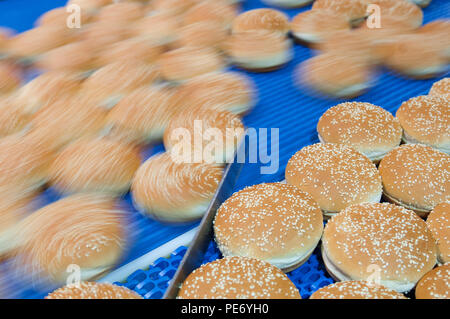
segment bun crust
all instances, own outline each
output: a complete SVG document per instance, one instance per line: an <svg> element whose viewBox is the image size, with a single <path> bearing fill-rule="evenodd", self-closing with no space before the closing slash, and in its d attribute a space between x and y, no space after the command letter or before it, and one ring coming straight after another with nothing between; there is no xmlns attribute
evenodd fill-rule
<svg viewBox="0 0 450 319"><path fill-rule="evenodd" d="M233 20L232 29L232 33L236 33L243 32L251 30L266 30L279 33L282 35L286 35L289 31L290 27L288 17L283 13L277 10L271 9L262 8L248 11L242 13Z"/></svg>
<svg viewBox="0 0 450 319"><path fill-rule="evenodd" d="M437 267L425 274L419 282L416 287L415 294L416 299L450 299L450 264L446 264L441 266Z"/></svg>
<svg viewBox="0 0 450 319"><path fill-rule="evenodd" d="M384 203L365 203L351 206L336 215L327 223L322 240L323 254L328 264L326 268L340 280L367 280L377 271L382 285L400 292L410 291L424 274L433 268L436 263L436 247L431 233L427 228L425 222L412 211L392 204ZM341 278L343 273L346 278Z"/></svg>
<svg viewBox="0 0 450 319"><path fill-rule="evenodd" d="M81 282L79 287L75 286L66 286L57 289L45 297L45 299L143 299L142 297L133 291L125 287L111 284L107 283L85 282Z"/></svg>
<svg viewBox="0 0 450 319"><path fill-rule="evenodd" d="M447 202L436 205L433 210L428 216L426 222L428 227L432 233L437 245L438 251L438 260L441 264L450 263L450 203Z"/></svg>
<svg viewBox="0 0 450 319"><path fill-rule="evenodd" d="M179 299L301 299L299 292L295 286L283 272L274 266L266 262L256 259L244 257L226 257L206 264L195 270L186 278L180 289L178 296Z"/></svg>
<svg viewBox="0 0 450 319"><path fill-rule="evenodd" d="M223 203L217 212L214 223L214 231L216 243L224 256L243 256L256 258L264 260L284 270L298 267L308 258L319 242L323 228L323 220L321 210L311 196L294 186L282 183L268 183L255 185L244 189L234 194Z"/></svg>
<svg viewBox="0 0 450 319"><path fill-rule="evenodd" d="M311 295L310 299L407 299L404 295L393 290L380 285L371 284L365 281L344 281L340 282L337 282L322 288L318 290Z"/></svg>
<svg viewBox="0 0 450 319"><path fill-rule="evenodd" d="M446 154L433 149L430 147L418 144L406 144L400 146L389 153L381 160L379 167L379 171L382 178L384 194L391 200L404 207L412 209L421 214L427 214L438 204L443 202L450 201L450 178L449 180L450 157Z"/></svg>
<svg viewBox="0 0 450 319"><path fill-rule="evenodd" d="M450 96L450 77L446 77L434 83L431 88L429 92L429 95L436 96L442 96L440 95Z"/></svg>
<svg viewBox="0 0 450 319"><path fill-rule="evenodd" d="M328 144L319 143L305 147L292 156L287 165L285 173L285 177L288 184L295 185L312 196L318 203L325 215L332 215L353 204L368 202L379 202L382 190L381 183L381 179L375 165L366 157L360 153L343 145L327 143Z"/></svg>

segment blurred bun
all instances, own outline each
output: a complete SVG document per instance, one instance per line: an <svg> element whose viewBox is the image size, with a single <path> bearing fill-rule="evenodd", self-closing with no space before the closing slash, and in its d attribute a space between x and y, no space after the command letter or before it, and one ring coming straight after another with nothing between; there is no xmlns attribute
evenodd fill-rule
<svg viewBox="0 0 450 319"><path fill-rule="evenodd" d="M201 1L192 7L184 14L183 19L183 25L193 24L194 23L203 21L208 22L215 22L220 24L227 29L231 27L232 22L237 15L235 7L229 4L224 1Z"/></svg>
<svg viewBox="0 0 450 319"><path fill-rule="evenodd" d="M88 280L99 276L117 263L122 254L126 241L126 236L124 220L124 213L115 208L115 202L107 197L97 195L88 194L84 195L73 195L54 202L38 210L23 220L21 224L19 235L21 245L17 261L23 271L31 275L33 280L42 279L48 279L53 282L60 283L66 282L66 277L71 274L67 271L69 265L77 265L80 269L81 280Z"/></svg>
<svg viewBox="0 0 450 319"><path fill-rule="evenodd" d="M29 122L30 117L22 112L16 105L13 100L10 96L0 96L0 137L3 137L24 130Z"/></svg>
<svg viewBox="0 0 450 319"><path fill-rule="evenodd" d="M392 204L384 203L364 203L351 206L331 218L326 225L322 239L322 255L327 271L338 281L359 280L367 280L376 277L381 285L399 292L409 292L424 274L433 268L436 263L436 247L431 233L427 228L425 222L412 211Z"/></svg>
<svg viewBox="0 0 450 319"><path fill-rule="evenodd" d="M380 201L382 192L381 179L375 165L366 157L360 153L344 145L327 143L319 143L305 147L292 156L286 167L285 176L287 183L298 187L305 192L309 193L318 203L323 212L326 217L330 217L351 205L366 202L376 203Z"/></svg>
<svg viewBox="0 0 450 319"><path fill-rule="evenodd" d="M384 195L389 201L415 211L421 216L425 216L438 204L442 202L450 201L450 181L449 177L450 161L450 156L426 146L418 144L406 144L394 149L383 158L379 166L379 171L382 178Z"/></svg>
<svg viewBox="0 0 450 319"><path fill-rule="evenodd" d="M446 153L450 154L450 100L443 96L419 96L410 99L402 104L397 111L396 116L403 128L404 132L403 137L403 141L407 143L419 143L428 145Z"/></svg>
<svg viewBox="0 0 450 319"><path fill-rule="evenodd" d="M305 6L311 3L314 0L262 0L262 2L267 4L268 5L269 5L286 8L297 8Z"/></svg>
<svg viewBox="0 0 450 319"><path fill-rule="evenodd" d="M47 295L44 299L143 299L140 295L129 289L123 286L119 286L112 284L107 283L87 282L81 282L78 287L76 284L59 288Z"/></svg>
<svg viewBox="0 0 450 319"><path fill-rule="evenodd" d="M353 148L369 158L374 162L378 162L385 155L400 144L402 135L402 129L398 121L387 111L373 104L361 102L346 102L337 105L327 110L320 118L317 125L317 129L321 142L342 144Z"/></svg>
<svg viewBox="0 0 450 319"><path fill-rule="evenodd" d="M176 40L179 32L179 22L177 18L172 15L162 12L152 12L152 13L135 22L130 28L133 35L145 39L150 43L158 45L165 45L170 43Z"/></svg>
<svg viewBox="0 0 450 319"><path fill-rule="evenodd" d="M143 17L145 13L143 4L136 2L116 2L103 7L102 7L100 11L96 17L97 20L103 22L109 22L119 24L123 23L126 24Z"/></svg>
<svg viewBox="0 0 450 319"><path fill-rule="evenodd" d="M311 196L294 186L282 183L264 183L248 187L235 193L222 204L218 210L214 222L214 232L217 245L224 256L241 256L257 258L271 263L287 272L297 268L307 260L317 245L321 237L323 229L323 220L322 213L318 205Z"/></svg>
<svg viewBox="0 0 450 319"><path fill-rule="evenodd" d="M438 262L442 264L450 262L450 235L449 231L450 227L450 202L445 202L439 204L435 206L433 210L428 216L426 221L427 225L436 241L438 252Z"/></svg>
<svg viewBox="0 0 450 319"><path fill-rule="evenodd" d="M287 35L290 29L288 17L282 12L277 10L271 9L262 8L260 9L255 9L247 11L242 13L233 20L232 29L232 33L238 33L253 30L266 30L279 33L281 35Z"/></svg>
<svg viewBox="0 0 450 319"><path fill-rule="evenodd" d="M341 16L345 18L353 24L357 24L367 16L367 2L364 0L317 0L313 2L312 10L329 11Z"/></svg>
<svg viewBox="0 0 450 319"><path fill-rule="evenodd" d="M179 47L187 46L194 47L201 47L212 48L218 50L222 50L225 42L228 36L228 32L220 23L214 22L201 21L199 22L187 25L180 28L176 42Z"/></svg>
<svg viewBox="0 0 450 319"><path fill-rule="evenodd" d="M105 139L93 139L91 140L80 140L70 144L58 153L50 168L50 183L59 191L63 193L90 192L95 192L106 193L114 195L119 195L127 192L130 186L135 172L140 165L140 156L137 149L125 144Z"/></svg>
<svg viewBox="0 0 450 319"><path fill-rule="evenodd" d="M404 295L386 287L365 281L343 281L334 283L319 289L311 295L310 299L407 299Z"/></svg>
<svg viewBox="0 0 450 319"><path fill-rule="evenodd" d="M18 66L11 62L6 60L0 60L0 95L5 94L11 93L15 90L18 89L22 82L20 68L19 70Z"/></svg>
<svg viewBox="0 0 450 319"><path fill-rule="evenodd" d="M181 222L193 220L200 218L205 212L220 182L223 172L222 166L217 164L193 163L178 163L173 161L168 153L163 153L151 157L145 162L141 166L136 173L131 187L131 191L134 205L138 210L159 220L171 222Z"/></svg>
<svg viewBox="0 0 450 319"><path fill-rule="evenodd" d="M282 271L268 263L257 259L242 257L226 257L203 265L199 268L193 271L185 280L180 289L178 296L179 299L301 299L298 289Z"/></svg>

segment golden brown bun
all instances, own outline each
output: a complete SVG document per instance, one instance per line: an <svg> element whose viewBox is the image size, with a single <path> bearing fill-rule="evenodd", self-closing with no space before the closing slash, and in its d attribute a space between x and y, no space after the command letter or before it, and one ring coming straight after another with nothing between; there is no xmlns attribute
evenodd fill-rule
<svg viewBox="0 0 450 319"><path fill-rule="evenodd" d="M328 96L340 98L351 97L355 97L361 94L372 85L372 69L368 64L358 59L339 54L329 53L325 53L316 56L305 61L297 67L296 73L300 84L305 86L315 91Z"/></svg>
<svg viewBox="0 0 450 319"><path fill-rule="evenodd" d="M119 195L127 192L130 186L135 172L140 165L141 160L138 149L123 143L98 138L92 139L80 140L70 144L58 153L50 168L50 183L59 191L63 193L90 192L96 192L114 195Z"/></svg>
<svg viewBox="0 0 450 319"><path fill-rule="evenodd" d="M161 45L168 44L176 40L179 32L179 21L173 15L162 12L155 12L150 14L135 22L130 28L131 32L135 36L141 37L154 44Z"/></svg>
<svg viewBox="0 0 450 319"><path fill-rule="evenodd" d="M292 56L291 47L291 41L279 33L266 30L251 30L231 35L226 44L226 51L234 64L245 69L257 71L269 71L280 67L291 60Z"/></svg>
<svg viewBox="0 0 450 319"><path fill-rule="evenodd" d="M346 18L327 10L308 10L300 13L294 17L291 23L291 31L294 37L298 40L313 44L322 42L327 39L332 37L337 31L350 29L350 25Z"/></svg>
<svg viewBox="0 0 450 319"><path fill-rule="evenodd" d="M52 102L61 97L74 94L80 88L81 80L73 75L65 72L58 72L45 72L32 80L20 88L14 98L14 103L21 109L23 113L29 115L33 114L43 106Z"/></svg>
<svg viewBox="0 0 450 319"><path fill-rule="evenodd" d="M322 142L342 144L351 147L365 155L373 161L378 161L387 153L399 145L402 137L402 129L398 121L387 111L378 106L369 103L359 102L346 102L337 105L327 110L321 117L318 122L317 127L319 138Z"/></svg>
<svg viewBox="0 0 450 319"><path fill-rule="evenodd" d="M242 13L233 20L231 32L236 33L243 32L253 30L266 30L276 32L282 35L286 35L289 31L290 27L289 22L289 18L282 12L274 9L263 8L259 9L255 9L248 11Z"/></svg>
<svg viewBox="0 0 450 319"><path fill-rule="evenodd" d="M447 96L447 99L450 99L450 78L446 77L434 83L429 92L429 95L435 96L439 96L443 95Z"/></svg>
<svg viewBox="0 0 450 319"><path fill-rule="evenodd" d="M447 153L450 153L450 100L443 96L419 96L410 99L402 104L397 111L396 116L404 130L404 141L408 143L420 143L428 145Z"/></svg>
<svg viewBox="0 0 450 319"><path fill-rule="evenodd" d="M131 187L131 191L135 207L143 213L148 214L159 220L176 222L187 221L197 219L204 214L217 188L222 176L223 172L222 166L218 164L194 163L178 163L173 161L169 153L163 153L151 157L145 162L141 166L136 173Z"/></svg>
<svg viewBox="0 0 450 319"><path fill-rule="evenodd" d="M136 2L116 2L118 3L113 3L106 6L102 7L100 11L95 18L99 21L104 22L109 22L119 24L128 24L133 21L143 17L145 13L143 4Z"/></svg>
<svg viewBox="0 0 450 319"><path fill-rule="evenodd" d="M11 96L0 96L0 138L20 131L26 128L27 124L29 123L30 117L22 112L16 105L13 100Z"/></svg>
<svg viewBox="0 0 450 319"><path fill-rule="evenodd" d="M114 200L104 196L90 194L69 196L48 205L38 210L24 219L20 226L20 231L18 235L20 246L18 255L17 266L19 266L34 279L41 279L41 276L48 277L52 282L64 283L71 272L67 272L68 266L74 264L80 267L81 280L87 280L101 274L116 264L122 254L126 242L125 221L124 212L117 210Z"/></svg>
<svg viewBox="0 0 450 319"><path fill-rule="evenodd" d="M434 269L430 271L426 274L422 278L417 285L415 292L416 299L450 299L450 264L445 264Z"/></svg>
<svg viewBox="0 0 450 319"><path fill-rule="evenodd" d="M322 10L330 11L336 14L340 15L344 17L349 21L353 22L365 18L367 15L366 8L367 10L367 5L366 1L362 0L316 0L312 6L312 10Z"/></svg>
<svg viewBox="0 0 450 319"><path fill-rule="evenodd" d="M425 35L429 39L431 39L432 43L440 49L442 54L450 61L450 38L447 36L450 32L450 19L445 19L439 20L439 19L431 22L423 26L417 30L417 33Z"/></svg>
<svg viewBox="0 0 450 319"><path fill-rule="evenodd" d="M404 295L393 290L380 285L378 285L364 281L344 281L340 282L337 282L324 287L318 290L311 295L310 299L407 299Z"/></svg>
<svg viewBox="0 0 450 319"><path fill-rule="evenodd" d="M400 292L405 292L411 290L419 279L436 264L436 247L431 233L426 226L425 222L413 212L402 207L386 203L364 203L362 204L352 205L331 218L326 225L322 239L322 253L328 271L339 280L359 280L380 279L379 284Z"/></svg>
<svg viewBox="0 0 450 319"><path fill-rule="evenodd" d="M211 72L221 71L225 67L225 63L223 59L214 49L198 47L184 47L170 51L169 51L161 55L158 61L162 76L166 81L182 82L194 77Z"/></svg>
<svg viewBox="0 0 450 319"><path fill-rule="evenodd" d="M140 295L133 291L123 286L119 286L112 284L107 283L85 282L81 282L78 287L76 284L69 286L65 286L57 289L45 297L45 299L143 299Z"/></svg>
<svg viewBox="0 0 450 319"><path fill-rule="evenodd" d="M196 47L203 47L212 48L218 50L222 49L226 40L228 36L228 32L220 23L214 22L201 21L196 23L195 23L184 26L179 29L176 44L179 47L187 46Z"/></svg>
<svg viewBox="0 0 450 319"><path fill-rule="evenodd" d="M130 27L126 24L115 23L114 21L99 21L97 22L90 23L82 26L79 32L79 39L87 41L94 44L97 49L103 48L114 43L121 41L131 36L132 32Z"/></svg>
<svg viewBox="0 0 450 319"><path fill-rule="evenodd" d="M66 27L68 19L70 18L74 11L68 11L68 7L59 7L46 12L40 16L35 25L38 26L55 26ZM80 16L80 21L81 25L88 23L92 16L89 12L82 10Z"/></svg>
<svg viewBox="0 0 450 319"><path fill-rule="evenodd" d="M297 186L302 190L310 194L319 204L325 215L331 215L338 212L351 205L366 202L379 202L382 190L381 183L381 179L375 165L366 157L360 153L344 145L327 143L328 144L319 143L305 147L292 156L287 165L285 175L287 183Z"/></svg>
<svg viewBox="0 0 450 319"><path fill-rule="evenodd" d="M80 72L87 72L95 67L94 48L88 41L78 41L61 46L44 53L35 64L39 69L47 71Z"/></svg>
<svg viewBox="0 0 450 319"><path fill-rule="evenodd" d="M242 257L227 257L206 264L195 270L187 277L180 289L178 296L181 299L301 299L298 289L282 271L268 263L257 259Z"/></svg>
<svg viewBox="0 0 450 319"><path fill-rule="evenodd" d="M173 15L182 15L190 8L201 0L154 0L149 2L149 6L150 10L159 11L157 12L162 12Z"/></svg>
<svg viewBox="0 0 450 319"><path fill-rule="evenodd" d="M21 190L28 191L36 189L43 185L46 181L48 176L48 169L49 165L53 159L53 153L47 146L38 139L29 135L24 135L21 131L12 135L7 136L0 139L0 189L11 187Z"/></svg>
<svg viewBox="0 0 450 319"><path fill-rule="evenodd" d="M171 90L166 88L148 87L142 87L125 96L108 114L106 121L106 125L110 131L109 135L122 140L133 143L144 144L162 139L165 130L171 118L175 116L180 108L177 98Z"/></svg>
<svg viewBox="0 0 450 319"><path fill-rule="evenodd" d="M220 23L223 27L227 28L231 27L232 22L237 15L236 10L234 6L229 4L224 1L203 1L193 6L184 14L183 19L183 25L191 24L202 21L211 22L215 22Z"/></svg>
<svg viewBox="0 0 450 319"><path fill-rule="evenodd" d="M112 0L69 0L66 6L75 5L73 4L80 6L82 10L82 14L85 10L87 12L96 12L104 6L105 6L112 3L114 1Z"/></svg>
<svg viewBox="0 0 450 319"><path fill-rule="evenodd" d="M11 93L19 87L22 81L21 74L20 70L17 65L16 65L10 61L4 60L0 60L0 95L5 94Z"/></svg>
<svg viewBox="0 0 450 319"><path fill-rule="evenodd" d="M384 18L397 18L402 20L406 23L408 23L411 27L416 28L422 25L423 17L423 13L421 9L416 5L407 0L371 0L366 2L370 4L380 6L381 24Z"/></svg>
<svg viewBox="0 0 450 319"><path fill-rule="evenodd" d="M256 88L251 79L242 73L234 72L226 72L222 73L212 73L203 75L190 80L180 86L176 93L179 97L184 105L189 105L212 109L228 111L237 114L247 113L256 103Z"/></svg>
<svg viewBox="0 0 450 319"><path fill-rule="evenodd" d="M423 145L417 144L404 144L393 150L384 157L380 163L379 167L379 171L382 178L384 194L391 200L422 215L429 213L436 205L442 202L450 201L450 181L449 177L450 157L446 154Z"/></svg>
<svg viewBox="0 0 450 319"><path fill-rule="evenodd" d="M18 58L29 60L34 60L39 55L47 51L62 45L70 41L71 36L70 29L65 26L55 26L52 25L48 26L42 26L26 31L15 36L9 41L8 48L9 53Z"/></svg>
<svg viewBox="0 0 450 319"><path fill-rule="evenodd" d="M283 183L264 183L248 187L235 193L222 204L218 210L214 222L215 241L224 256L241 256L257 258L268 262L284 270L292 270L305 262L317 245L321 237L323 229L323 220L322 213L318 205L309 194L303 192L295 186Z"/></svg>
<svg viewBox="0 0 450 319"><path fill-rule="evenodd" d="M55 100L40 109L32 118L30 124L30 134L52 149L59 149L68 143L81 137L97 136L104 127L105 123L106 111L91 101L79 95L73 95Z"/></svg>
<svg viewBox="0 0 450 319"><path fill-rule="evenodd" d="M145 63L154 63L163 51L163 46L153 44L142 37L136 37L114 43L107 47L98 54L98 59L97 63L102 66L118 61L122 61L126 63L126 61L141 61Z"/></svg>
<svg viewBox="0 0 450 319"><path fill-rule="evenodd" d="M238 116L226 111L222 111L205 108L194 108L191 110L180 112L171 119L164 133L164 145L167 151L170 151L172 156L188 162L197 162L196 158L201 158L203 162L216 163L225 163L234 158L234 154L244 133L244 125Z"/></svg>
<svg viewBox="0 0 450 319"><path fill-rule="evenodd" d="M426 221L427 225L436 241L437 246L438 250L438 262L442 264L450 262L450 203L441 203L435 206L432 212L428 216Z"/></svg>
<svg viewBox="0 0 450 319"><path fill-rule="evenodd" d="M87 96L99 105L109 109L118 103L117 102L127 94L140 87L149 85L158 80L160 74L157 68L140 61L128 60L130 61L118 61L107 65L97 70L87 79L83 82L80 94Z"/></svg>

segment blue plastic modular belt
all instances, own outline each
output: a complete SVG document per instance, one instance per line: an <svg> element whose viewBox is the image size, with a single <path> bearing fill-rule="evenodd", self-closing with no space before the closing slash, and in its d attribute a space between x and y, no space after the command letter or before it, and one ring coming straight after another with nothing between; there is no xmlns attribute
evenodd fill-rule
<svg viewBox="0 0 450 319"><path fill-rule="evenodd" d="M298 64L312 56L313 52L309 49L299 45L294 45L294 59L281 69L271 73L246 73L253 79L258 91L259 101L253 111L244 118L244 122L247 127L260 128L279 128L279 140L271 143L269 134L267 140L267 150L279 150L279 164L275 174L261 175L260 168L267 164L255 163L246 163L237 182L235 190L257 183L279 181L284 179L284 170L288 160L296 151L307 145L318 142L315 126L322 113L339 102L309 96L306 91L294 86L293 71ZM120 203L130 211L130 227L133 231L133 243L127 251L121 265L125 264L193 228L197 223L186 225L165 225L140 215L133 208L128 194ZM427 93L435 79L416 81L402 78L382 68L379 72L377 84L365 94L353 100L369 102L383 107L394 113L401 103L411 97ZM65 4L66 0L43 0L39 1L21 0L0 0L0 25L12 28L19 32L29 29L40 14ZM158 272L153 272L153 265L148 272L152 272L154 286L148 282L147 290L134 279L135 285L147 298L160 298L167 286L170 272L162 268ZM433 0L429 6L424 9L424 24L437 18L450 17L450 2L446 0ZM47 293L31 287L19 295L23 298L39 298ZM266 6L258 0L245 0L243 4L243 11ZM47 204L60 198L50 190L42 194L42 203ZM145 158L163 150L162 144L147 149L143 154ZM301 9L283 10L291 18L300 12L311 9L310 6ZM8 273L9 267L0 263L0 271ZM307 263L314 271L318 268L312 264L314 257ZM4 276L11 279L6 283L15 286L13 277ZM301 277L308 278L309 273ZM158 266L163 268L164 262ZM131 276L126 282L131 282Z"/></svg>
<svg viewBox="0 0 450 319"><path fill-rule="evenodd" d="M245 126L256 128L279 128L279 140L276 144L272 144L268 136L268 150L279 147L279 168L276 174L266 175L260 175L261 163L246 163L236 184L235 191L256 183L280 181L284 179L284 170L288 160L295 152L307 145L319 142L316 131L316 125L319 118L329 107L336 105L340 101L323 99L310 96L304 91L295 86L293 79L293 71L298 64L312 56L313 52L309 49L295 44L293 60L280 70L268 73L248 73L257 86L260 101L252 112L244 118ZM403 78L385 69L379 69L376 85L363 95L350 101L369 102L380 106L394 113L403 101L415 96L427 94L433 82L441 78L426 80L414 80ZM161 258L151 265L147 271L140 270L131 275L123 285L135 290L146 298L161 298L168 286L167 280L174 274L187 248L181 246L168 258ZM316 290L333 282L324 268L319 250L316 250L307 262L297 269L287 274L300 291L302 297L307 298ZM437 19L450 17L450 2L446 0L433 0L429 6L424 9L424 24ZM205 256L204 262L212 261L221 257L220 252L212 242ZM262 7L269 7L256 0L248 0L243 3L243 10L249 10ZM309 7L283 11L291 18L300 12L311 9Z"/></svg>

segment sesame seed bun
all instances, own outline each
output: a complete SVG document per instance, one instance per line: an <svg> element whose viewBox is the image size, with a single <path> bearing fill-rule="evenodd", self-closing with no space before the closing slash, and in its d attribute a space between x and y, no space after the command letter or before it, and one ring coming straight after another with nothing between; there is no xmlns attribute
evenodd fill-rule
<svg viewBox="0 0 450 319"><path fill-rule="evenodd" d="M301 63L295 71L299 84L304 86L313 91L335 98L349 98L358 96L372 86L372 69L367 63L355 58L343 55L331 53L320 54Z"/></svg>
<svg viewBox="0 0 450 319"><path fill-rule="evenodd" d="M162 77L167 81L176 82L182 82L194 77L211 72L217 72L223 70L225 66L225 63L222 58L214 49L201 47L185 47L169 51L161 55L158 61Z"/></svg>
<svg viewBox="0 0 450 319"><path fill-rule="evenodd" d="M450 99L450 77L447 77L433 83L433 84L429 92L429 95L436 96L441 96L443 95L447 97L447 99Z"/></svg>
<svg viewBox="0 0 450 319"><path fill-rule="evenodd" d="M200 76L190 80L179 87L177 93L186 105L198 106L204 108L227 111L237 114L246 114L256 103L256 88L252 80L243 73L233 72L225 72L223 73L212 73Z"/></svg>
<svg viewBox="0 0 450 319"><path fill-rule="evenodd" d="M292 57L291 41L284 36L278 33L265 30L251 30L231 35L226 45L226 51L233 63L241 68L256 71L270 71L278 68L290 61Z"/></svg>
<svg viewBox="0 0 450 319"><path fill-rule="evenodd" d="M299 8L307 5L311 3L313 0L262 0L262 2L268 5L280 7L285 8Z"/></svg>
<svg viewBox="0 0 450 319"><path fill-rule="evenodd" d="M380 7L381 21L385 17L393 17L404 20L404 21L409 23L412 27L416 28L422 25L423 17L423 13L421 9L415 4L407 0L370 0L369 3Z"/></svg>
<svg viewBox="0 0 450 319"><path fill-rule="evenodd" d="M81 82L79 78L66 72L45 72L24 85L17 92L14 96L14 101L24 114L30 115L33 114L43 106L63 96L71 95L77 91L80 87Z"/></svg>
<svg viewBox="0 0 450 319"><path fill-rule="evenodd" d="M450 153L450 100L442 96L419 96L410 99L402 104L397 111L396 116L404 130L403 140L407 143L419 143L428 145L446 153Z"/></svg>
<svg viewBox="0 0 450 319"><path fill-rule="evenodd" d="M313 2L312 10L326 10L342 16L346 18L350 22L354 23L363 20L367 15L366 9L368 4L363 0L317 0Z"/></svg>
<svg viewBox="0 0 450 319"><path fill-rule="evenodd" d="M106 271L116 264L122 254L126 241L125 220L124 213L116 208L114 200L107 197L90 194L68 196L38 210L23 220L18 236L20 243L17 264L25 274L33 279L48 279L53 282L61 283L66 282L66 278L71 274L67 272L67 267L72 264L79 265L81 280L88 280L98 276Z"/></svg>
<svg viewBox="0 0 450 319"><path fill-rule="evenodd" d="M234 158L234 154L245 131L244 126L241 120L238 116L227 111L222 111L205 108L192 108L194 109L179 113L171 119L164 133L164 145L166 149L174 157L176 157L185 162L199 162L196 159L200 158L202 162L215 163L224 163L228 162Z"/></svg>
<svg viewBox="0 0 450 319"><path fill-rule="evenodd" d="M380 202L382 190L381 183L381 179L375 165L366 157L353 149L339 144L323 143L319 143L305 147L292 156L286 167L285 176L287 183L298 187L302 190L308 193L317 201L325 216L329 217L339 212L350 205L366 202Z"/></svg>
<svg viewBox="0 0 450 319"><path fill-rule="evenodd" d="M232 33L236 33L243 32L251 30L266 30L278 33L282 35L286 35L289 31L290 27L288 17L283 13L277 10L264 8L246 11L242 13L233 20L232 29Z"/></svg>
<svg viewBox="0 0 450 319"><path fill-rule="evenodd" d="M104 139L92 139L80 140L70 144L58 153L49 170L50 182L59 192L64 193L89 192L97 192L115 195L119 195L127 192L130 186L135 172L140 165L140 157L138 149L125 144L110 140Z"/></svg>
<svg viewBox="0 0 450 319"><path fill-rule="evenodd" d="M268 263L257 259L242 257L227 257L203 265L199 268L193 271L185 280L180 289L178 296L179 299L302 299L298 290L290 280L282 271Z"/></svg>
<svg viewBox="0 0 450 319"><path fill-rule="evenodd" d="M295 39L299 41L314 44L320 43L334 35L337 31L350 29L350 24L345 18L340 15L337 15L330 11L324 10L308 10L300 13L294 17L291 23L291 31Z"/></svg>
<svg viewBox="0 0 450 319"><path fill-rule="evenodd" d="M97 136L104 127L105 123L106 111L102 108L98 107L94 102L79 95L73 95L64 97L57 99L46 105L33 115L30 122L30 127L29 134L38 139L49 148L57 150L69 143L79 138Z"/></svg>
<svg viewBox="0 0 450 319"><path fill-rule="evenodd" d="M54 291L46 296L45 299L143 299L140 295L129 289L125 287L107 283L85 282L81 282L78 287L76 284L59 288Z"/></svg>
<svg viewBox="0 0 450 319"><path fill-rule="evenodd" d="M353 148L369 158L373 161L378 162L386 154L400 144L402 135L402 129L398 121L387 111L373 104L361 102L345 102L337 105L327 110L320 118L317 125L317 129L321 142L342 144Z"/></svg>
<svg viewBox="0 0 450 319"><path fill-rule="evenodd" d="M435 206L432 212L428 216L426 221L427 225L436 241L437 246L438 250L438 262L442 264L450 262L450 203L441 203Z"/></svg>
<svg viewBox="0 0 450 319"><path fill-rule="evenodd" d="M430 147L418 144L405 144L395 149L386 155L381 161L379 167L379 171L382 178L383 188L383 193L388 200L397 204L413 210L421 216L425 216L438 204L442 202L450 201L450 181L449 177L450 157L446 154L435 150Z"/></svg>
<svg viewBox="0 0 450 319"><path fill-rule="evenodd" d="M173 161L169 153L163 153L151 157L139 167L132 182L131 191L134 205L139 211L156 219L169 222L183 222L198 219L204 214L220 182L223 172L223 167L218 164L194 163L178 163Z"/></svg>
<svg viewBox="0 0 450 319"><path fill-rule="evenodd" d="M364 281L344 281L331 284L318 290L311 295L310 299L407 299L404 295L393 290L380 285L378 285Z"/></svg>
<svg viewBox="0 0 450 319"><path fill-rule="evenodd" d="M106 120L106 126L109 131L108 135L121 140L128 142L140 144L145 144L162 139L165 130L171 118L176 115L179 110L179 106L177 98L172 91L166 88L150 87L142 87L125 96L108 114Z"/></svg>
<svg viewBox="0 0 450 319"><path fill-rule="evenodd" d="M152 84L158 79L160 74L157 68L140 61L129 60L127 61L118 61L107 65L97 70L87 79L83 82L80 93L87 96L92 99L101 106L106 108L110 108L117 104L124 96L130 93L135 89Z"/></svg>
<svg viewBox="0 0 450 319"><path fill-rule="evenodd" d="M320 240L323 228L323 220L321 211L318 205L311 196L294 186L282 183L265 183L248 187L234 194L221 205L214 220L214 227L215 241L224 256L244 256L262 259L287 272L298 267L308 259Z"/></svg>
<svg viewBox="0 0 450 319"><path fill-rule="evenodd" d="M430 271L426 274L422 278L417 285L415 292L416 299L450 299L450 264L445 264L434 269Z"/></svg>
<svg viewBox="0 0 450 319"><path fill-rule="evenodd" d="M436 264L436 247L433 238L424 221L413 212L402 207L386 203L365 203L350 206L333 217L326 225L322 239L322 256L328 272L339 281L352 280L367 280L376 277L381 285L399 292L406 292L412 289L420 278Z"/></svg>

